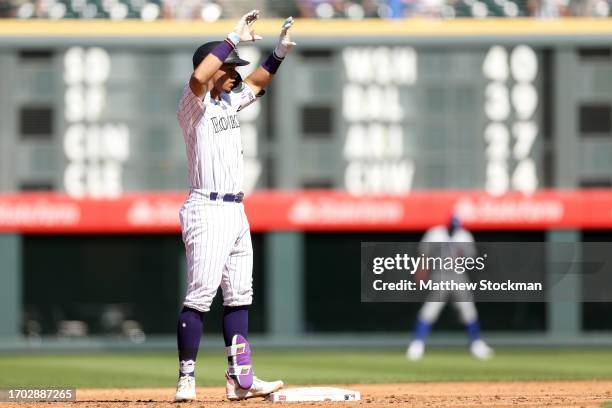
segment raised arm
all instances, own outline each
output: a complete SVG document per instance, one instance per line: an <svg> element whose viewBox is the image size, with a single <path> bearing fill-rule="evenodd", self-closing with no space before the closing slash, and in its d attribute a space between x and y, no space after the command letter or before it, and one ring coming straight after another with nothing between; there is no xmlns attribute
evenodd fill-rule
<svg viewBox="0 0 612 408"><path fill-rule="evenodd" d="M282 26L278 44L272 53L258 68L245 79L246 82L256 95L269 84L285 57L296 44L297 43L291 41L290 35L288 31L294 23L293 17L289 17L284 22Z"/></svg>
<svg viewBox="0 0 612 408"><path fill-rule="evenodd" d="M195 67L190 79L189 84L192 91L196 96L201 97L208 91L208 85L210 80L215 73L221 66L223 62L240 41L255 41L263 38L255 34L252 26L259 16L259 10L252 10L241 17L233 32L229 33L227 37L223 42L213 49L209 55L205 57L199 65Z"/></svg>

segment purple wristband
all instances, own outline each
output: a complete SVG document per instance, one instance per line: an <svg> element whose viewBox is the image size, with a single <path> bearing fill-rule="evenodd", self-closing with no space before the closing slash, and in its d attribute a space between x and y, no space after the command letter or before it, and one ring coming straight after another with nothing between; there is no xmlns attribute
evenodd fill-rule
<svg viewBox="0 0 612 408"><path fill-rule="evenodd" d="M268 58L261 64L261 67L273 75L276 73L279 67L283 60L283 58L278 57L273 51Z"/></svg>
<svg viewBox="0 0 612 408"><path fill-rule="evenodd" d="M230 41L226 39L214 48L210 53L218 57L220 61L224 62L225 60L234 49L234 48L233 44L230 44Z"/></svg>

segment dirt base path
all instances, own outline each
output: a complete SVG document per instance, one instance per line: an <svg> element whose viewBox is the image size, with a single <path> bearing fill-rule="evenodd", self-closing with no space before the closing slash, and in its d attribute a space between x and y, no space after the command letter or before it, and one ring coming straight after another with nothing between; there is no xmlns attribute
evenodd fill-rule
<svg viewBox="0 0 612 408"><path fill-rule="evenodd" d="M340 385L340 387L361 391L362 401L345 403L273 403L259 399L237 402L230 402L225 399L223 388L198 388L198 402L175 404L171 402L175 390L170 388L144 389L79 389L77 393L77 402L64 404L54 403L34 403L26 405L34 407L55 407L59 406L108 408L141 407L153 408L164 407L241 407L254 408L286 405L294 408L338 405L376 407L565 407L600 407L604 402L611 401L604 406L612 407L612 381L569 381L565 382L467 382L443 383L379 384ZM23 407L25 404L2 404L0 408Z"/></svg>

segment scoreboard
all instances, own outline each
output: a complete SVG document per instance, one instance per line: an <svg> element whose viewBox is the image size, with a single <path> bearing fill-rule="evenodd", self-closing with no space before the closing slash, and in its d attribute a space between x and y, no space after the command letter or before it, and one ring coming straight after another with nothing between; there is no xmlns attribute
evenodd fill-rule
<svg viewBox="0 0 612 408"><path fill-rule="evenodd" d="M473 21L468 26L436 25L421 30L382 22L371 23L378 31L360 33L359 25L349 22L323 23L298 21L295 36L299 45L282 66L267 95L240 114L246 169L245 190L266 189L337 188L356 194L375 193L400 193L428 189L480 189L495 197L512 191L529 195L544 187L579 187L581 182L607 185L612 164L604 162L583 177L581 166L589 167L604 139L581 139L581 122L595 123L596 132L609 134L612 85L577 82L575 76L592 68L592 59L582 57L585 47L595 53L598 70L612 70L612 63L600 41L612 35L612 28L602 25L595 34L571 39L555 31L555 26L516 29L511 21L505 33ZM64 191L74 197L113 198L127 191L185 190L187 183L184 144L175 116L178 99L191 71L191 54L200 43L224 36L225 24L211 26L201 37L193 34L202 28L196 23L159 26L170 33L165 38L153 26L130 23L120 24L113 35L84 21L54 25L55 34L32 41L33 34L15 29L12 35L0 32L1 112L3 142L0 187L5 190L46 189ZM241 45L238 52L253 63L240 69L245 77L274 46L274 22L263 22L262 31L267 39L259 45ZM583 157L562 171L559 165L561 151ZM581 106L585 94L600 102ZM570 95L562 101L552 96Z"/></svg>
<svg viewBox="0 0 612 408"><path fill-rule="evenodd" d="M383 192L406 193L412 188L461 188L484 189L495 196L514 190L532 194L538 186L539 176L537 170L540 161L539 108L541 82L538 53L528 45L520 44L512 47L500 46L463 50L402 47L348 47L342 50L344 73L342 112L346 128L343 155L346 162L344 185L349 191L360 193Z"/></svg>

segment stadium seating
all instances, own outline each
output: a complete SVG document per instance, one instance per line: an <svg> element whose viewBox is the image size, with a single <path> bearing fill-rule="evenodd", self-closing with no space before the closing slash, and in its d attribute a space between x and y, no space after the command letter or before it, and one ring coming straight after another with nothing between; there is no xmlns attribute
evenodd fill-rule
<svg viewBox="0 0 612 408"><path fill-rule="evenodd" d="M390 0L241 0L234 1L222 0L37 0L9 0L0 2L0 17L66 19L110 19L114 20L135 19L150 21L161 19L201 19L205 21L214 21L221 18L236 18L247 8L259 8L266 17L276 17L292 15L308 18L347 18L351 19L404 17L453 18L489 18L520 17L534 15L542 17L553 17L569 14L605 17L610 15L610 0L576 0L567 2L541 1L528 4L528 0L419 0L402 2ZM532 10L536 4L541 10Z"/></svg>

